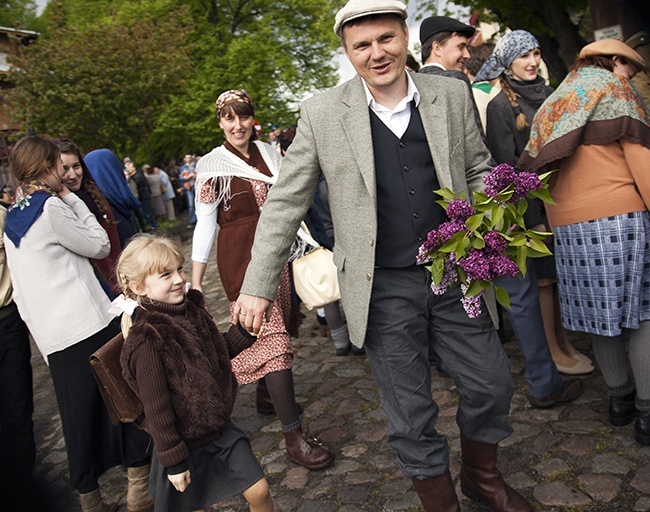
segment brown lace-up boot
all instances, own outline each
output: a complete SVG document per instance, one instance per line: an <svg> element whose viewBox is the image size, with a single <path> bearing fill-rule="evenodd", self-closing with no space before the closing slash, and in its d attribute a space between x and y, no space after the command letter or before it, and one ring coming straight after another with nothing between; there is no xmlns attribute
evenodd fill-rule
<svg viewBox="0 0 650 512"><path fill-rule="evenodd" d="M445 474L420 480L416 478L412 478L413 486L423 505L425 512L461 512L460 507L449 471L448 470Z"/></svg>
<svg viewBox="0 0 650 512"><path fill-rule="evenodd" d="M288 432L284 432L286 443L286 449L289 460L303 466L308 469L321 469L327 467L332 461L334 457L330 450L323 446L321 441L304 433L301 426Z"/></svg>
<svg viewBox="0 0 650 512"><path fill-rule="evenodd" d="M462 463L460 476L462 493L471 499L485 503L494 512L532 512L533 510L529 503L516 491L507 485L502 476L496 467L497 457L497 445L478 442L469 439L461 434Z"/></svg>

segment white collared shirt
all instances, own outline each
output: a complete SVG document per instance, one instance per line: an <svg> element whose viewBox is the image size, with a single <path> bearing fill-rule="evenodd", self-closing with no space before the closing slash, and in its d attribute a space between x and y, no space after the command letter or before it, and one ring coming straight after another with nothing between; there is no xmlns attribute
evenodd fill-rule
<svg viewBox="0 0 650 512"><path fill-rule="evenodd" d="M369 106L384 124L399 138L403 136L409 125L411 115L410 102L414 100L416 108L419 105L420 95L413 81L408 72L406 72L408 85L407 94L392 110L376 102L363 78L362 80L367 100Z"/></svg>

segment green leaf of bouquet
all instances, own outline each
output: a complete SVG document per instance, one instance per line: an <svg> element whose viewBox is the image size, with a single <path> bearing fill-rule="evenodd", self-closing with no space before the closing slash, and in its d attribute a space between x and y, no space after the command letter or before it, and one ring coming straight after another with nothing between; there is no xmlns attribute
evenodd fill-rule
<svg viewBox="0 0 650 512"><path fill-rule="evenodd" d="M508 186L500 192L496 197L500 200L499 201L505 202L509 201L512 197L514 193L514 188L513 190L511 186Z"/></svg>
<svg viewBox="0 0 650 512"><path fill-rule="evenodd" d="M439 285L441 281L444 274L445 261L445 257L438 257L433 260L431 265L429 266L429 270L432 276L432 281L433 279L434 284Z"/></svg>
<svg viewBox="0 0 650 512"><path fill-rule="evenodd" d="M465 271L459 266L457 266L456 269L460 282L467 284L467 277Z"/></svg>
<svg viewBox="0 0 650 512"><path fill-rule="evenodd" d="M529 194L531 197L538 198L544 202L550 204L555 204L548 189L544 188L538 190L532 191Z"/></svg>
<svg viewBox="0 0 650 512"><path fill-rule="evenodd" d="M527 239L525 235L520 232L517 232L512 238L512 240L508 243L512 247L521 247L526 245L527 241Z"/></svg>
<svg viewBox="0 0 650 512"><path fill-rule="evenodd" d="M527 245L533 250L543 254L547 254L550 255L550 251L545 243L538 239L530 238L528 241Z"/></svg>
<svg viewBox="0 0 650 512"><path fill-rule="evenodd" d="M480 213L478 214L473 215L466 220L465 225L472 231L476 231L481 225L485 216L484 214Z"/></svg>
<svg viewBox="0 0 650 512"><path fill-rule="evenodd" d="M522 215L527 211L528 207L528 201L524 199L522 199L516 202L517 212L521 215Z"/></svg>
<svg viewBox="0 0 650 512"><path fill-rule="evenodd" d="M506 290L498 286L494 285L493 288L494 288L495 296L498 302L504 307L510 309L510 302L509 295Z"/></svg>
<svg viewBox="0 0 650 512"><path fill-rule="evenodd" d="M539 175L538 177L542 183L546 184L550 178L553 173L557 172L556 170L553 170L546 172Z"/></svg>
<svg viewBox="0 0 650 512"><path fill-rule="evenodd" d="M485 247L485 243L483 238L478 236L477 237L473 237L471 240L471 244L473 248L478 249L482 249Z"/></svg>
<svg viewBox="0 0 650 512"><path fill-rule="evenodd" d="M491 213L490 226L493 227L499 224L504 218L505 211L503 207L495 205L490 209Z"/></svg>
<svg viewBox="0 0 650 512"><path fill-rule="evenodd" d="M473 192L474 203L482 203L489 200L489 196L483 192L480 192L477 191Z"/></svg>
<svg viewBox="0 0 650 512"><path fill-rule="evenodd" d="M529 248L528 249L527 257L534 258L539 258L546 257L552 255L551 251L547 249L547 252L539 252L533 249Z"/></svg>
<svg viewBox="0 0 650 512"><path fill-rule="evenodd" d="M517 254L517 264L519 269L523 276L525 276L527 271L526 266L526 260L528 252L528 249L525 245L521 247L518 247Z"/></svg>
<svg viewBox="0 0 650 512"><path fill-rule="evenodd" d="M523 230L525 230L526 229L524 217L518 213L514 216L514 223L518 226Z"/></svg>
<svg viewBox="0 0 650 512"><path fill-rule="evenodd" d="M449 189L448 188L445 188L434 191L434 193L446 199L456 199L457 197L455 193Z"/></svg>
<svg viewBox="0 0 650 512"><path fill-rule="evenodd" d="M485 287L481 280L476 280L471 282L465 294L465 297L471 297L477 294L483 290L485 289Z"/></svg>

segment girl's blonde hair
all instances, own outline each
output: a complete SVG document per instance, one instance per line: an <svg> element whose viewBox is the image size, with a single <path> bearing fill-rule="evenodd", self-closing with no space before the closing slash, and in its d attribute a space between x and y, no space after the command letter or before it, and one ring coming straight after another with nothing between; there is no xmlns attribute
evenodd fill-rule
<svg viewBox="0 0 650 512"><path fill-rule="evenodd" d="M117 282L125 297L135 300L140 304L141 298L132 291L130 285L138 286L143 285L146 277L152 274L161 272L170 266L177 264L182 265L186 260L181 246L178 241L162 235L137 234L129 241L119 257L116 267ZM125 313L122 317L121 323L123 335L126 337L133 322L131 316Z"/></svg>

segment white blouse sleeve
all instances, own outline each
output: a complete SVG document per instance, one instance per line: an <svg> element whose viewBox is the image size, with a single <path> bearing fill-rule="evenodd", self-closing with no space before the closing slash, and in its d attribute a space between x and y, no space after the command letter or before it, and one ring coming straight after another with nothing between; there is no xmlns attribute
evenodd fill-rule
<svg viewBox="0 0 650 512"><path fill-rule="evenodd" d="M201 263L207 263L210 255L218 227L217 220L217 208L215 203L206 203L196 202L196 209L197 223L194 230L193 236L191 260Z"/></svg>
<svg viewBox="0 0 650 512"><path fill-rule="evenodd" d="M71 192L62 198L51 198L45 204L50 229L59 243L70 251L85 257L96 259L101 259L107 257L111 248L108 235L96 219L94 215L80 198Z"/></svg>

